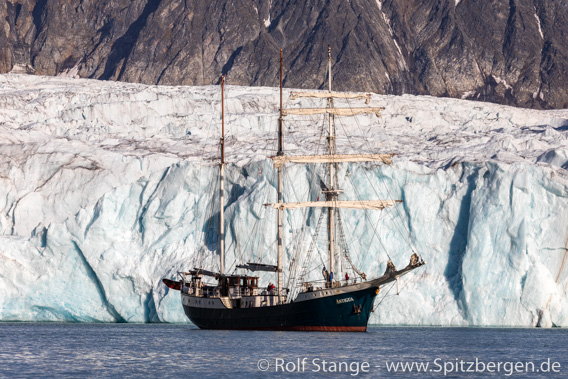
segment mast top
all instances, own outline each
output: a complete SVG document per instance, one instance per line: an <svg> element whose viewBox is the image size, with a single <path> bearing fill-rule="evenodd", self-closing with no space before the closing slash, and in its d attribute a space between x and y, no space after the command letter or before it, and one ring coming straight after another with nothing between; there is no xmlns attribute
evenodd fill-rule
<svg viewBox="0 0 568 379"><path fill-rule="evenodd" d="M329 92L332 92L332 86L331 81L332 83L331 65L331 48L329 44L328 46L328 76Z"/></svg>

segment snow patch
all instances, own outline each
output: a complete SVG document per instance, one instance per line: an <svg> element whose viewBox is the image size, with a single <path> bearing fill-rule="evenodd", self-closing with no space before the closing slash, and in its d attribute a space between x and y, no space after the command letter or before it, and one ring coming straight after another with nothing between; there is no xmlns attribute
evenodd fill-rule
<svg viewBox="0 0 568 379"><path fill-rule="evenodd" d="M15 64L10 72L10 74L28 74L29 72L33 72L33 69L29 66L25 65Z"/></svg>
<svg viewBox="0 0 568 379"><path fill-rule="evenodd" d="M380 11L381 10L382 12L382 0L376 0L377 5ZM384 18L384 13L383 16Z"/></svg>
<svg viewBox="0 0 568 379"><path fill-rule="evenodd" d="M401 58L397 61L402 64L402 66L405 70L409 70L408 69L404 56L400 47L398 43L395 38L393 38L393 42L394 42L396 47L399 53L400 57Z"/></svg>
<svg viewBox="0 0 568 379"><path fill-rule="evenodd" d="M537 23L539 33L542 39L544 39L544 35L542 30L540 18L539 18L537 10L535 5L534 9L535 11L534 15Z"/></svg>
<svg viewBox="0 0 568 379"><path fill-rule="evenodd" d="M493 77L497 84L503 84L503 86L507 89L512 89L512 86L511 86L503 79L499 77L495 76L493 76Z"/></svg>
<svg viewBox="0 0 568 379"><path fill-rule="evenodd" d="M78 74L79 67L79 63L78 63L71 68L64 70L56 76L73 78L77 78L81 77Z"/></svg>
<svg viewBox="0 0 568 379"><path fill-rule="evenodd" d="M383 19L387 26L390 34L395 45L400 56L400 59L398 59L398 62L404 70L408 70L408 69L404 56L400 47L394 35L394 33L391 26L390 21L382 10L382 3L380 0L376 0Z"/></svg>

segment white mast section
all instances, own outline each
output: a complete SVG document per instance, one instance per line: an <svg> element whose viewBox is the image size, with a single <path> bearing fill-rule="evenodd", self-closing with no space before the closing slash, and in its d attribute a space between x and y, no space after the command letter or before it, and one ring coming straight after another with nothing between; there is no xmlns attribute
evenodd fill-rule
<svg viewBox="0 0 568 379"><path fill-rule="evenodd" d="M278 301L279 305L282 301L282 287L283 283L282 264L283 243L282 238L282 208L278 208L277 217L277 281ZM283 156L283 113L282 115L283 107L283 52L281 48L280 53L280 111L278 137L278 149L277 156ZM282 205L282 167L277 167L277 183L278 203Z"/></svg>
<svg viewBox="0 0 568 379"><path fill-rule="evenodd" d="M335 208L331 206L328 207L329 243L329 259L330 275L334 275L334 269L335 251L334 247L335 243L335 226L334 222L335 212ZM337 197L337 192L335 192L334 184L335 172L334 173L335 163L329 163L329 192L325 195L328 195L326 199L331 202L335 201ZM335 154L334 148L335 146L335 136L333 124L333 117L334 113L327 112L329 116L328 152L330 156ZM331 53L331 49L328 44L328 75L329 93L332 94ZM328 110L333 109L333 98L328 96ZM329 284L333 287L333 281Z"/></svg>
<svg viewBox="0 0 568 379"><path fill-rule="evenodd" d="M361 201L322 201L306 202L272 203L264 204L264 206L270 206L276 209L290 209L305 208L309 207L313 208L317 207L324 208L339 208L362 209L381 210L385 208L396 206L396 202L401 204L402 200L363 200Z"/></svg>
<svg viewBox="0 0 568 379"><path fill-rule="evenodd" d="M297 163L332 163L355 162L369 162L378 161L388 165L392 164L392 160L393 154L337 154L333 155L314 155L292 156L283 155L281 156L274 156L270 157L273 161L274 167L282 167L286 162Z"/></svg>
<svg viewBox="0 0 568 379"><path fill-rule="evenodd" d="M357 107L349 108L336 108L331 107L327 108L296 108L283 109L282 114L283 116L292 115L309 115L326 114L341 116L354 116L360 114L374 114L378 117L381 117L381 111L384 110L384 107L371 107L361 108ZM330 101L332 100L330 97Z"/></svg>
<svg viewBox="0 0 568 379"><path fill-rule="evenodd" d="M224 84L225 76L221 76L221 94L222 126L222 130L220 143L221 147L220 179L220 223L219 227L220 233L219 247L220 253L220 274L224 274L225 262L225 246L224 223L224 178L225 164L224 153L225 155L224 146L225 144L224 137Z"/></svg>
<svg viewBox="0 0 568 379"><path fill-rule="evenodd" d="M340 92L291 92L289 97L291 100L295 100L299 98L309 97L312 98L330 98L349 99L365 99L365 103L369 105L371 94L346 93Z"/></svg>

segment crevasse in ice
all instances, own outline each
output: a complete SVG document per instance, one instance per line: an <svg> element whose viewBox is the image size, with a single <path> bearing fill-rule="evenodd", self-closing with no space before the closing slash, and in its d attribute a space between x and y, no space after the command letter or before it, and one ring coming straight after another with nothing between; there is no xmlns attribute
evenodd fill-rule
<svg viewBox="0 0 568 379"><path fill-rule="evenodd" d="M216 217L210 199L215 196L220 117L219 87L162 87L62 78L4 75L0 81L0 320L143 321L186 322L178 292L168 290L160 280L197 264L216 267L215 244L204 240L204 232ZM372 277L384 273L388 254L398 268L406 265L414 248L428 264L402 279L395 285L381 289L370 323L414 325L465 325L568 326L568 241L568 111L535 111L469 101L425 97L372 95L371 105L386 107L380 120L373 115L337 119L339 152L388 152L397 154L391 167L371 163L343 165L337 174L346 198L392 198L404 200L395 210L378 212L342 211L347 243L354 263ZM275 200L275 174L268 156L275 153L278 89L226 87L227 161L227 266L247 256L274 264L275 214L261 204ZM295 154L321 152L320 119L295 117L285 123L285 150ZM306 248L317 223L318 211L292 210L285 215L286 268L298 248ZM286 201L298 201L319 196L309 183L324 177L322 171L304 164L287 166L285 173ZM318 279L324 259L321 251L314 251L310 277ZM288 101L285 106L323 106L320 100ZM263 273L262 285L274 279ZM336 106L357 106L354 100Z"/></svg>

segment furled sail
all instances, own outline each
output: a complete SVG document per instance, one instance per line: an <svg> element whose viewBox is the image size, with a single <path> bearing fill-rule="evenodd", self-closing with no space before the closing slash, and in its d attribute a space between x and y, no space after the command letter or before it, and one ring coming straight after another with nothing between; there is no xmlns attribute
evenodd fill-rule
<svg viewBox="0 0 568 379"><path fill-rule="evenodd" d="M396 203L402 202L402 200L366 200L362 201L326 201L304 202L276 203L263 204L266 206L271 206L276 209L291 209L311 207L340 208L363 209L381 210L388 207L392 207L396 205Z"/></svg>
<svg viewBox="0 0 568 379"><path fill-rule="evenodd" d="M337 154L333 155L306 155L302 156L284 155L270 157L273 161L275 168L282 167L286 162L299 163L329 163L352 162L360 162L379 161L389 165L392 164L392 159L393 154L346 154L344 155Z"/></svg>
<svg viewBox="0 0 568 379"><path fill-rule="evenodd" d="M381 117L380 111L384 109L384 107L356 107L352 108L303 108L293 109L295 108L282 109L282 116L293 115L306 115L327 114L331 114L339 116L352 116L360 114L369 114L374 113L377 117Z"/></svg>
<svg viewBox="0 0 568 379"><path fill-rule="evenodd" d="M278 270L277 266L273 265L249 262L250 263L237 265L236 267L239 268L247 269L251 271L262 271L273 272L277 272Z"/></svg>
<svg viewBox="0 0 568 379"><path fill-rule="evenodd" d="M290 92L290 99L293 100L304 97L319 98L325 98L352 99L365 99L365 103L367 104L370 102L371 94L346 93L336 92Z"/></svg>

